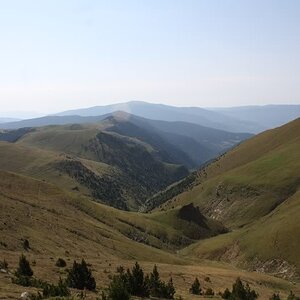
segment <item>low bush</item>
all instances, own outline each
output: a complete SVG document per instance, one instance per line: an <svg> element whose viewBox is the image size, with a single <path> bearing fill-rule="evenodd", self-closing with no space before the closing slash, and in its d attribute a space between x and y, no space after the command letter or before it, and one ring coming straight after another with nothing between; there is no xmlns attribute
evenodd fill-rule
<svg viewBox="0 0 300 300"><path fill-rule="evenodd" d="M58 261L57 259L55 266L56 264L56 266L61 268L66 267L66 261L64 259L60 258L58 258Z"/></svg>

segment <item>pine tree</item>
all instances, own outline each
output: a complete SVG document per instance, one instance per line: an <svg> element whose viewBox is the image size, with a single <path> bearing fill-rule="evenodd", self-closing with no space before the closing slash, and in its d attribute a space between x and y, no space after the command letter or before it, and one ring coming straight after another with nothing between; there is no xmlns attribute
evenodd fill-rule
<svg viewBox="0 0 300 300"><path fill-rule="evenodd" d="M16 272L16 276L26 276L31 277L33 274L33 272L30 266L30 264L29 262L23 254L22 254L20 258L19 259L19 264L18 268Z"/></svg>
<svg viewBox="0 0 300 300"><path fill-rule="evenodd" d="M149 284L150 292L151 296L156 297L160 297L160 292L161 282L157 267L155 264L152 272L150 275L149 280Z"/></svg>
<svg viewBox="0 0 300 300"><path fill-rule="evenodd" d="M163 295L161 295L167 299L174 299L175 289L173 283L172 277L171 277L167 285L166 284L165 293L165 294Z"/></svg>
<svg viewBox="0 0 300 300"><path fill-rule="evenodd" d="M291 290L290 293L287 299L288 300L300 300L300 298L296 296L295 295Z"/></svg>
<svg viewBox="0 0 300 300"><path fill-rule="evenodd" d="M240 278L237 278L236 282L233 285L231 293L227 288L222 295L223 300L224 299L237 300L242 300L240 299L247 300L253 300L257 299L258 295L254 290L251 290L249 285L247 283L245 287Z"/></svg>
<svg viewBox="0 0 300 300"><path fill-rule="evenodd" d="M68 274L67 279L66 281L69 287L76 288L82 290L86 288L86 289L91 290L95 290L96 286L96 283L91 271L87 266L87 265L84 259L83 258L81 263L76 263L78 262L74 261L73 266L71 270L68 270Z"/></svg>
<svg viewBox="0 0 300 300"><path fill-rule="evenodd" d="M144 273L139 264L136 262L131 272L128 268L127 273L127 285L129 293L132 295L140 297L148 297L149 295L149 289L146 281L144 275Z"/></svg>
<svg viewBox="0 0 300 300"><path fill-rule="evenodd" d="M228 288L226 288L222 295L221 295L223 299L230 299L231 293Z"/></svg>
<svg viewBox="0 0 300 300"><path fill-rule="evenodd" d="M270 296L270 300L281 300L280 296L278 295L280 294L273 294L271 298Z"/></svg>
<svg viewBox="0 0 300 300"><path fill-rule="evenodd" d="M109 298L107 299L114 300L128 300L130 299L130 295L127 289L126 283L120 275L115 275L117 276L114 276L109 286L108 291L108 296L107 298L104 294L102 297L104 299Z"/></svg>
<svg viewBox="0 0 300 300"><path fill-rule="evenodd" d="M197 295L201 295L201 290L200 283L197 277L196 277L190 289L190 293L193 294Z"/></svg>

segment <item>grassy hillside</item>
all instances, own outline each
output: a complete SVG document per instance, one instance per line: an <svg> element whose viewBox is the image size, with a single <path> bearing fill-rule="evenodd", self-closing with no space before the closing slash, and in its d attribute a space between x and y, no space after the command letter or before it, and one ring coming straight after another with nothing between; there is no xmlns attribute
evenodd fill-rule
<svg viewBox="0 0 300 300"><path fill-rule="evenodd" d="M253 223L242 228L221 236L199 242L184 249L182 254L215 260L220 260L229 262L241 267L262 272L267 272L281 277L299 279L300 269L300 261L299 254L300 242L297 237L300 235L300 227L299 222L297 222L300 211L300 191L298 190L295 194L266 216Z"/></svg>
<svg viewBox="0 0 300 300"><path fill-rule="evenodd" d="M300 183L299 171L300 157L299 146L300 148L300 118L293 122L277 129L271 130L257 136L243 143L227 153L211 164L200 170L189 185L187 185L183 193L177 195L168 191L167 194L174 196L173 200L165 203L165 208L192 202L200 206L200 209L207 214L225 223L227 226L234 227L242 226L258 219L267 214L295 193ZM176 185L170 189L176 190ZM164 194L159 197L163 198ZM191 187L190 191L187 187Z"/></svg>
<svg viewBox="0 0 300 300"><path fill-rule="evenodd" d="M198 167L209 160L218 156L225 151L231 148L242 141L251 137L253 135L246 133L233 133L206 127L195 124L184 122L170 122L146 119L121 112L115 114L110 118L113 124L106 129L125 135L134 137L147 143L153 145L156 150L159 150L160 155L168 154L172 161L186 166L190 168Z"/></svg>
<svg viewBox="0 0 300 300"><path fill-rule="evenodd" d="M141 118L121 112L105 117L92 117L91 121L98 118L100 122L83 124L54 125L37 128L28 128L3 131L0 135L0 140L15 143L11 145L0 143L2 156L0 160L0 167L5 170L19 172L23 174L45 179L62 187L89 195L103 202L124 210L137 210L144 204L145 200L164 188L188 175L187 167L192 168L215 156L221 151L237 143L250 135L244 134L235 134L181 122L176 123L160 122Z"/></svg>
<svg viewBox="0 0 300 300"><path fill-rule="evenodd" d="M175 164L181 164L189 168L197 168L208 160L217 156L238 143L250 137L252 134L242 133L234 133L185 122L170 122L147 119L119 111L106 115L88 117L72 116L48 116L40 118L5 124L6 132L0 135L0 140L15 141L12 137L19 138L26 133L22 127L28 128L27 130L35 130L30 128L35 128L48 125L48 131L43 131L43 140L39 139L40 134L27 140L38 145L50 147L49 142L53 142L53 148L60 146L65 146L69 152L73 149L57 141L60 137L65 134L70 130L78 131L66 136L66 141L70 145L78 142L83 139L78 136L79 130L86 131L86 138L90 138L95 134L95 130L104 129L118 133L123 136L131 137L150 145L154 150L165 162L169 162ZM62 132L62 127L58 133L54 125L62 125L66 132Z"/></svg>
<svg viewBox="0 0 300 300"><path fill-rule="evenodd" d="M158 155L151 145L137 139L119 135L115 133L110 133L103 130L108 126L109 120L99 124L80 125L50 126L27 131L18 131L2 134L5 138L19 134L14 144L10 144L1 142L0 146L2 155L0 159L0 167L5 170L14 171L44 179L70 189L75 189L80 192L87 193L96 198L113 206L124 209L137 209L146 198L188 174L188 170L182 166L174 164Z"/></svg>
<svg viewBox="0 0 300 300"><path fill-rule="evenodd" d="M186 184L183 192L178 194L171 193L177 189L176 184L167 191L156 197L162 199L168 195L173 197L156 210L165 210L193 202L195 205L199 205L201 211L213 218L220 221L233 231L210 239L204 240L195 245L189 246L184 252L185 254L199 257L229 261L243 267L261 271L273 272L278 275L289 277L298 277L300 269L300 259L298 253L300 246L300 241L297 237L300 233L300 228L296 218L300 208L300 172L300 118L288 124L273 130L268 131L253 138L240 145L200 171Z"/></svg>
<svg viewBox="0 0 300 300"><path fill-rule="evenodd" d="M131 266L135 260L139 261L148 273L156 262L163 280L172 275L177 291L177 295L182 295L186 299L196 299L189 294L188 290L196 275L200 278L203 288L211 287L217 292L231 286L232 282L239 276L253 287L260 293L261 299L267 299L275 290L279 291L285 296L291 288L296 292L300 291L299 286L267 275L240 271L228 265L183 258L174 252L190 239L181 230L174 228L168 224L162 225L159 214L149 215L121 211L104 205L98 204L83 197L77 197L60 189L53 185L26 177L0 171L0 201L1 205L0 216L0 258L7 261L11 272L16 269L19 255L23 252L29 258L36 277L55 283L59 277L66 277L66 271L55 266L56 259L60 257L65 259L69 268L74 259L79 260L84 257L91 264L99 289L107 286L118 265ZM0 298L15 299L19 297L21 293L33 289L12 284L10 274L0 273ZM26 238L29 242L30 248L25 251L22 244ZM96 299L100 294L90 293L87 299ZM210 276L210 282L203 281L206 276Z"/></svg>

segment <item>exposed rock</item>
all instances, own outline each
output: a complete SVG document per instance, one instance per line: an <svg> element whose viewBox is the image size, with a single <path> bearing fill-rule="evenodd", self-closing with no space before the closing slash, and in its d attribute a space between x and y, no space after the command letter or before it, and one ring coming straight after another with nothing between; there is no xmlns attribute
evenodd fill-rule
<svg viewBox="0 0 300 300"><path fill-rule="evenodd" d="M29 300L30 298L30 293L28 292L23 292L20 297L21 300Z"/></svg>
<svg viewBox="0 0 300 300"><path fill-rule="evenodd" d="M261 261L257 258L254 262L254 268L253 266L254 271L265 273L269 273L275 276L280 277L285 279L289 279L293 278L297 275L296 271L296 267L292 265L286 261L278 258L269 260L263 262Z"/></svg>

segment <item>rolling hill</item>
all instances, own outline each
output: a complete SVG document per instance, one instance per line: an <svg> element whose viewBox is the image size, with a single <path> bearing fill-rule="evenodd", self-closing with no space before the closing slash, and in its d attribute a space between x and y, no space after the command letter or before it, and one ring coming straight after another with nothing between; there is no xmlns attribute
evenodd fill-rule
<svg viewBox="0 0 300 300"><path fill-rule="evenodd" d="M6 129L1 132L0 140L12 141L12 136L19 138L24 130L31 130L36 127L55 125L72 125L75 130L75 124L81 124L87 128L86 124L103 123L102 128L126 136L140 139L149 144L156 147L165 158L171 162L184 165L189 168L195 168L218 155L251 136L251 134L245 133L233 133L184 122L170 122L146 119L122 112L117 111L111 114L93 117L67 116L63 117L55 116L28 120L24 120L19 122L2 124ZM171 160L166 156L172 156Z"/></svg>
<svg viewBox="0 0 300 300"><path fill-rule="evenodd" d="M73 135L61 128L56 128L56 132L48 129L36 132L32 132L26 135L16 143L0 142L0 163L1 169L16 172L51 182L74 192L89 195L110 205L123 209L132 209L137 208L146 196L175 181L189 173L184 167L165 163L155 158L143 144L134 141L102 132L72 131ZM44 143L49 144L49 149L43 148ZM68 144L73 139L79 143ZM42 142L38 146L34 143ZM85 140L87 145L82 144Z"/></svg>
<svg viewBox="0 0 300 300"><path fill-rule="evenodd" d="M159 210L166 210L193 202L194 204L199 206L201 211L212 218L220 221L233 231L229 233L191 246L187 253L201 257L236 261L237 264L249 267L256 270L268 270L284 276L298 276L300 269L300 261L298 251L300 246L299 241L296 237L300 234L300 229L296 216L299 209L300 165L300 118L276 129L267 131L243 143L192 175L178 184L173 185L164 192L157 195L153 200L157 205L161 205Z"/></svg>
<svg viewBox="0 0 300 300"><path fill-rule="evenodd" d="M291 288L296 292L300 290L298 285L293 285L287 281L262 274L241 271L228 265L195 260L181 255L177 250L195 241L188 237L191 233L195 234L195 227L191 228L190 222L194 215L198 224L200 233L207 232L208 228L221 228L219 223L203 216L197 209L190 206L186 208L178 215L176 211L166 212L168 216L163 217L163 213L143 214L121 211L95 202L85 197L66 192L54 185L38 180L12 173L0 171L0 201L1 205L0 216L0 256L8 262L9 272L13 272L17 266L18 258L23 252L31 263L36 277L53 283L57 282L58 278L66 276L66 271L55 266L56 260L61 257L65 259L69 268L74 259L79 260L83 258L91 264L98 288L97 293L87 293L87 299L97 299L102 289L107 286L118 265L131 266L137 259L148 273L156 263L164 280L172 276L178 295L183 295L187 299L193 299L188 290L195 277L199 277L205 288L211 287L217 292L225 289L239 276L258 291L262 300L267 298L276 290L286 295ZM7 299L17 299L23 291L36 291L36 289L15 285L11 280L12 274L0 272L0 297ZM23 243L25 239L29 241L29 249L24 250ZM209 274L210 282L204 280ZM197 219L201 216L201 222Z"/></svg>
<svg viewBox="0 0 300 300"><path fill-rule="evenodd" d="M0 117L0 123L2 123L15 122L20 121L20 119L12 118L8 118Z"/></svg>
<svg viewBox="0 0 300 300"><path fill-rule="evenodd" d="M87 194L98 200L119 208L137 210L144 202L148 198L162 189L188 175L188 169L196 168L208 160L250 136L249 134L238 134L202 127L198 125L181 122L173 123L149 120L130 115L122 112L107 116L97 117L98 122L92 123L44 126L45 127L28 127L12 130L3 130L0 134L0 153L0 167L4 170L16 172L46 180L72 191Z"/></svg>

